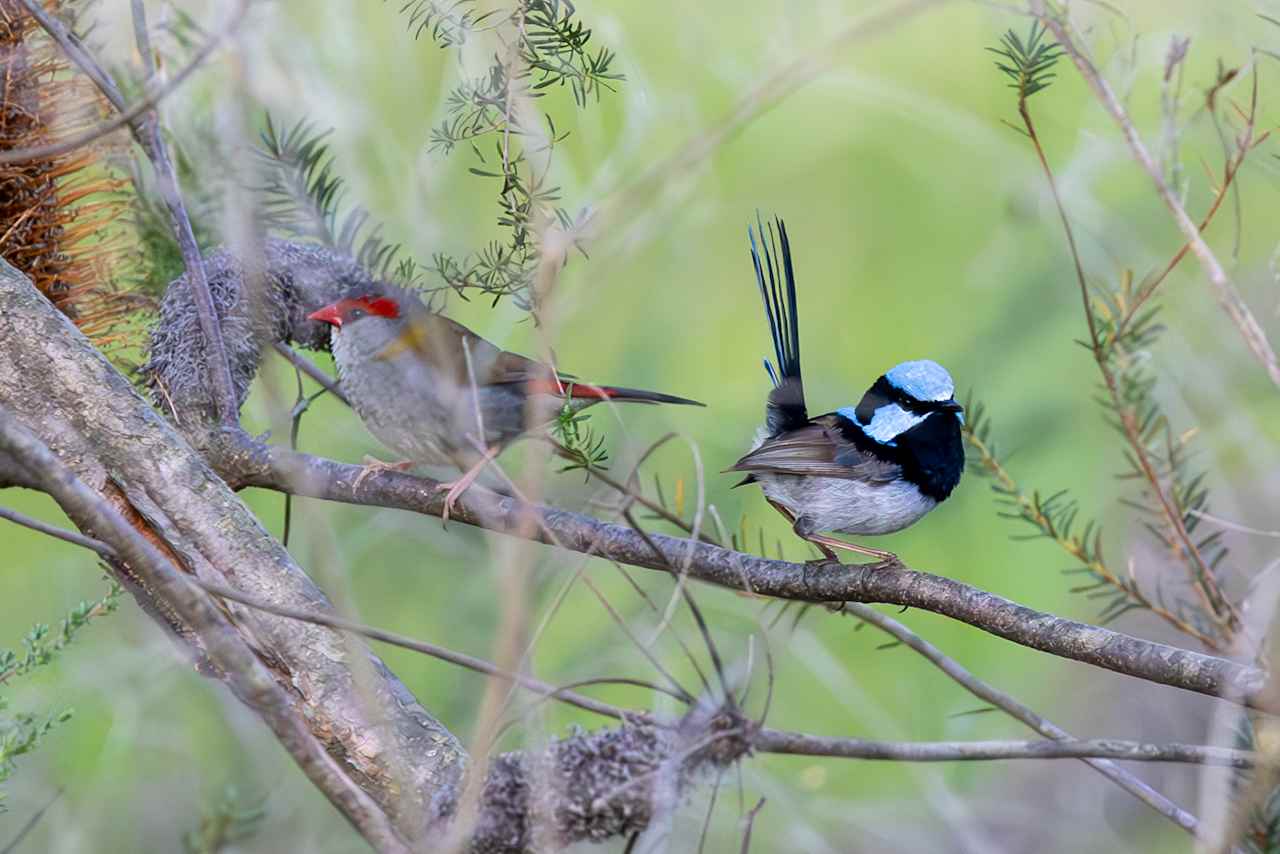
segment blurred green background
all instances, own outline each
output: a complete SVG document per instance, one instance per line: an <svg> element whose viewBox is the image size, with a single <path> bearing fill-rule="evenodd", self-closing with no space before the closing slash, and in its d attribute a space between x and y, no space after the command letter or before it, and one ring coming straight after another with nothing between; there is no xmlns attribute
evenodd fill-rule
<svg viewBox="0 0 1280 854"><path fill-rule="evenodd" d="M757 211L786 217L796 258L807 389L813 412L853 404L876 376L902 359L934 358L989 408L1010 469L1027 489L1070 490L1106 527L1109 558L1154 586L1168 567L1122 499L1120 448L1093 401L1096 385L1069 256L1032 149L1001 121L1016 119L1014 99L985 48L1027 21L991 4L944 3L835 54L823 74L628 207L562 276L555 304L559 364L590 379L663 390L704 400L709 407L601 411L591 423L606 431L616 473L667 430L681 433L648 463L670 496L682 479L687 511L700 491L728 528L764 529L794 559L809 557L753 489L734 490L723 470L747 447L762 413L768 340L747 252L746 227ZM258 833L235 850L354 851L362 845L249 714L180 661L159 631L128 600L118 615L99 621L56 667L9 692L15 709L73 706L76 714L10 782L0 844L60 787L65 791L20 851L172 851L229 784L268 812ZM395 3L284 0L256 5L238 44L165 105L178 137L259 122L246 97L286 123L305 117L326 128L351 194L421 261L440 249L461 255L498 236L493 182L470 175L471 153L428 154L425 144L462 69L483 65L492 46L455 53L411 37ZM909 765L763 756L725 777L705 850L738 851L742 809L768 797L755 825L754 851L1189 851L1191 839L1078 762ZM582 112L561 92L540 103L571 136L555 150L551 173L571 211L599 205L696 136L715 128L752 86L882 3L579 2L597 43L616 49L626 82ZM504 575L497 537L391 511L297 502L292 551L342 609L366 622L485 657L491 656ZM843 617L787 614L769 636L776 669L772 726L885 740L1025 738L1029 732L999 713L963 715L981 704L912 653ZM1180 429L1195 427L1217 515L1260 528L1276 528L1278 397L1213 299L1192 257L1165 287L1166 334L1151 355L1162 377L1158 393ZM1142 274L1167 262L1181 238L1113 126L1065 62L1058 81L1031 103L1092 277L1114 283L1124 267ZM900 618L975 672L1079 735L1204 742L1209 736L1211 703L1025 650L945 619L913 611ZM1191 35L1183 116L1191 117L1218 68L1248 63L1253 44L1280 51L1280 30L1254 15L1280 5L1184 1L1078 6L1095 56L1158 151L1162 62L1171 35ZM1039 609L1089 621L1100 605L1071 592L1070 560L1048 541L1016 542L985 481L969 473L951 500L912 530L875 541L917 568L949 575ZM102 588L89 556L11 526L1 529L0 646L15 646L32 621L49 620ZM1277 336L1277 149L1270 141L1251 157L1239 182L1239 253L1231 199L1209 235L1262 323ZM530 669L553 683L604 675L655 675L586 585L573 584L538 640ZM576 571L588 575L643 639L658 623L613 566L533 546L521 550L531 624L538 626ZM428 709L468 741L484 679L402 650L377 649ZM740 676L752 659L753 710L763 697L762 651L747 638L778 610L719 590L697 589L722 654ZM337 458L390 457L344 408L325 399L303 421L302 448ZM1222 161L1220 140L1202 111L1181 140L1186 196L1194 217L1204 210ZM504 347L536 354L540 338L517 307L451 300L449 313ZM1190 766L1147 766L1135 770L1191 811L1211 813L1221 785ZM271 428L292 403L293 375L272 359L244 418L253 431ZM503 741L506 748L602 721L547 705ZM1228 533L1237 592L1274 557L1274 541ZM671 836L647 850L695 851L712 780L678 817ZM103 3L97 39L118 61L129 61L127 3ZM1276 125L1280 64L1259 55L1260 128ZM576 508L605 495L573 474L549 479L549 500ZM18 491L0 497L13 508L59 521L50 501ZM1130 613L1119 629L1183 644L1152 618ZM654 648L686 685L696 679L666 632ZM244 495L277 535L283 514L278 495ZM656 701L644 691L594 688L603 699L647 709ZM662 607L672 588L662 576L634 572ZM217 21L222 3L179 3L200 21ZM699 650L683 610L672 626ZM1245 77L1226 95L1247 102Z"/></svg>

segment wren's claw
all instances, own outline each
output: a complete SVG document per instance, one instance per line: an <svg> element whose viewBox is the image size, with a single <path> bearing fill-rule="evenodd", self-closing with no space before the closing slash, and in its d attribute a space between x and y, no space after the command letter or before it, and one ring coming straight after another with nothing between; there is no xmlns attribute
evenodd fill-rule
<svg viewBox="0 0 1280 854"><path fill-rule="evenodd" d="M353 493L358 493L361 484L371 475L385 471L391 471L404 472L412 468L416 463L411 460L405 460L389 463L367 455L362 460L364 465L353 486Z"/></svg>

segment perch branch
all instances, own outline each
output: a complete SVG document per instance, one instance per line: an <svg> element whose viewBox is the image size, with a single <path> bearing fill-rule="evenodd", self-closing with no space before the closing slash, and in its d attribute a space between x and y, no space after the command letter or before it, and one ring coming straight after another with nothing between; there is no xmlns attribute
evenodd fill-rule
<svg viewBox="0 0 1280 854"><path fill-rule="evenodd" d="M865 606L847 602L837 609L874 624L918 651L973 694L1000 707L1055 741L900 742L814 736L745 724L752 749L760 752L906 761L958 761L1039 758L1082 758L1131 791L1150 788L1101 757L1146 761L1221 764L1241 768L1253 767L1254 755L1248 751L1184 744L1153 744L1114 739L1076 739L1014 699L982 682L901 624ZM274 605L219 584L192 579L204 592L276 615L347 631L430 656L519 685L547 697L617 720L641 715L528 676L500 668L488 661L330 614ZM82 546L112 559L120 555L109 543L57 528L19 514L0 510L0 516L35 530ZM1195 830L1195 818L1185 813L1178 823L1190 822L1186 829ZM675 722L658 722L673 727Z"/></svg>
<svg viewBox="0 0 1280 854"><path fill-rule="evenodd" d="M635 566L662 571L679 565L691 579L758 595L807 602L852 602L897 604L935 612L1028 647L1142 679L1268 710L1274 705L1262 692L1266 676L1260 669L1219 658L1140 639L1111 630L1043 613L947 577L884 564L815 566L753 556L708 544L653 533L642 536L628 526L604 522L581 513L532 505L476 487L462 495L450 519L501 533L556 543L568 549ZM236 485L268 488L305 496L354 504L395 508L437 517L443 510L443 494L432 479L382 471L364 478L357 495L355 484L363 468L250 442L242 437L227 437L214 453L217 467ZM533 514L539 523L528 530L521 522Z"/></svg>

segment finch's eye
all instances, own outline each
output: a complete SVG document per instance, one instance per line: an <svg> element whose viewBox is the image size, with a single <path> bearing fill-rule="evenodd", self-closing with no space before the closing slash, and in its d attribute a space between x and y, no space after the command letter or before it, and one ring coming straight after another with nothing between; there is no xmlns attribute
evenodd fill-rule
<svg viewBox="0 0 1280 854"><path fill-rule="evenodd" d="M351 312L352 319L357 319L361 317L365 316L366 312L362 309L358 308L354 308Z"/></svg>

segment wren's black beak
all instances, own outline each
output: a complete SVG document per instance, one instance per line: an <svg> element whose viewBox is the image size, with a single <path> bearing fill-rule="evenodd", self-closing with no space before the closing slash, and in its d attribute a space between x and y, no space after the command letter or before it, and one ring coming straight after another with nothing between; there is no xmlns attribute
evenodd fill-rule
<svg viewBox="0 0 1280 854"><path fill-rule="evenodd" d="M958 412L962 413L965 409L959 403L953 400L949 400L940 404L940 409L944 411Z"/></svg>

